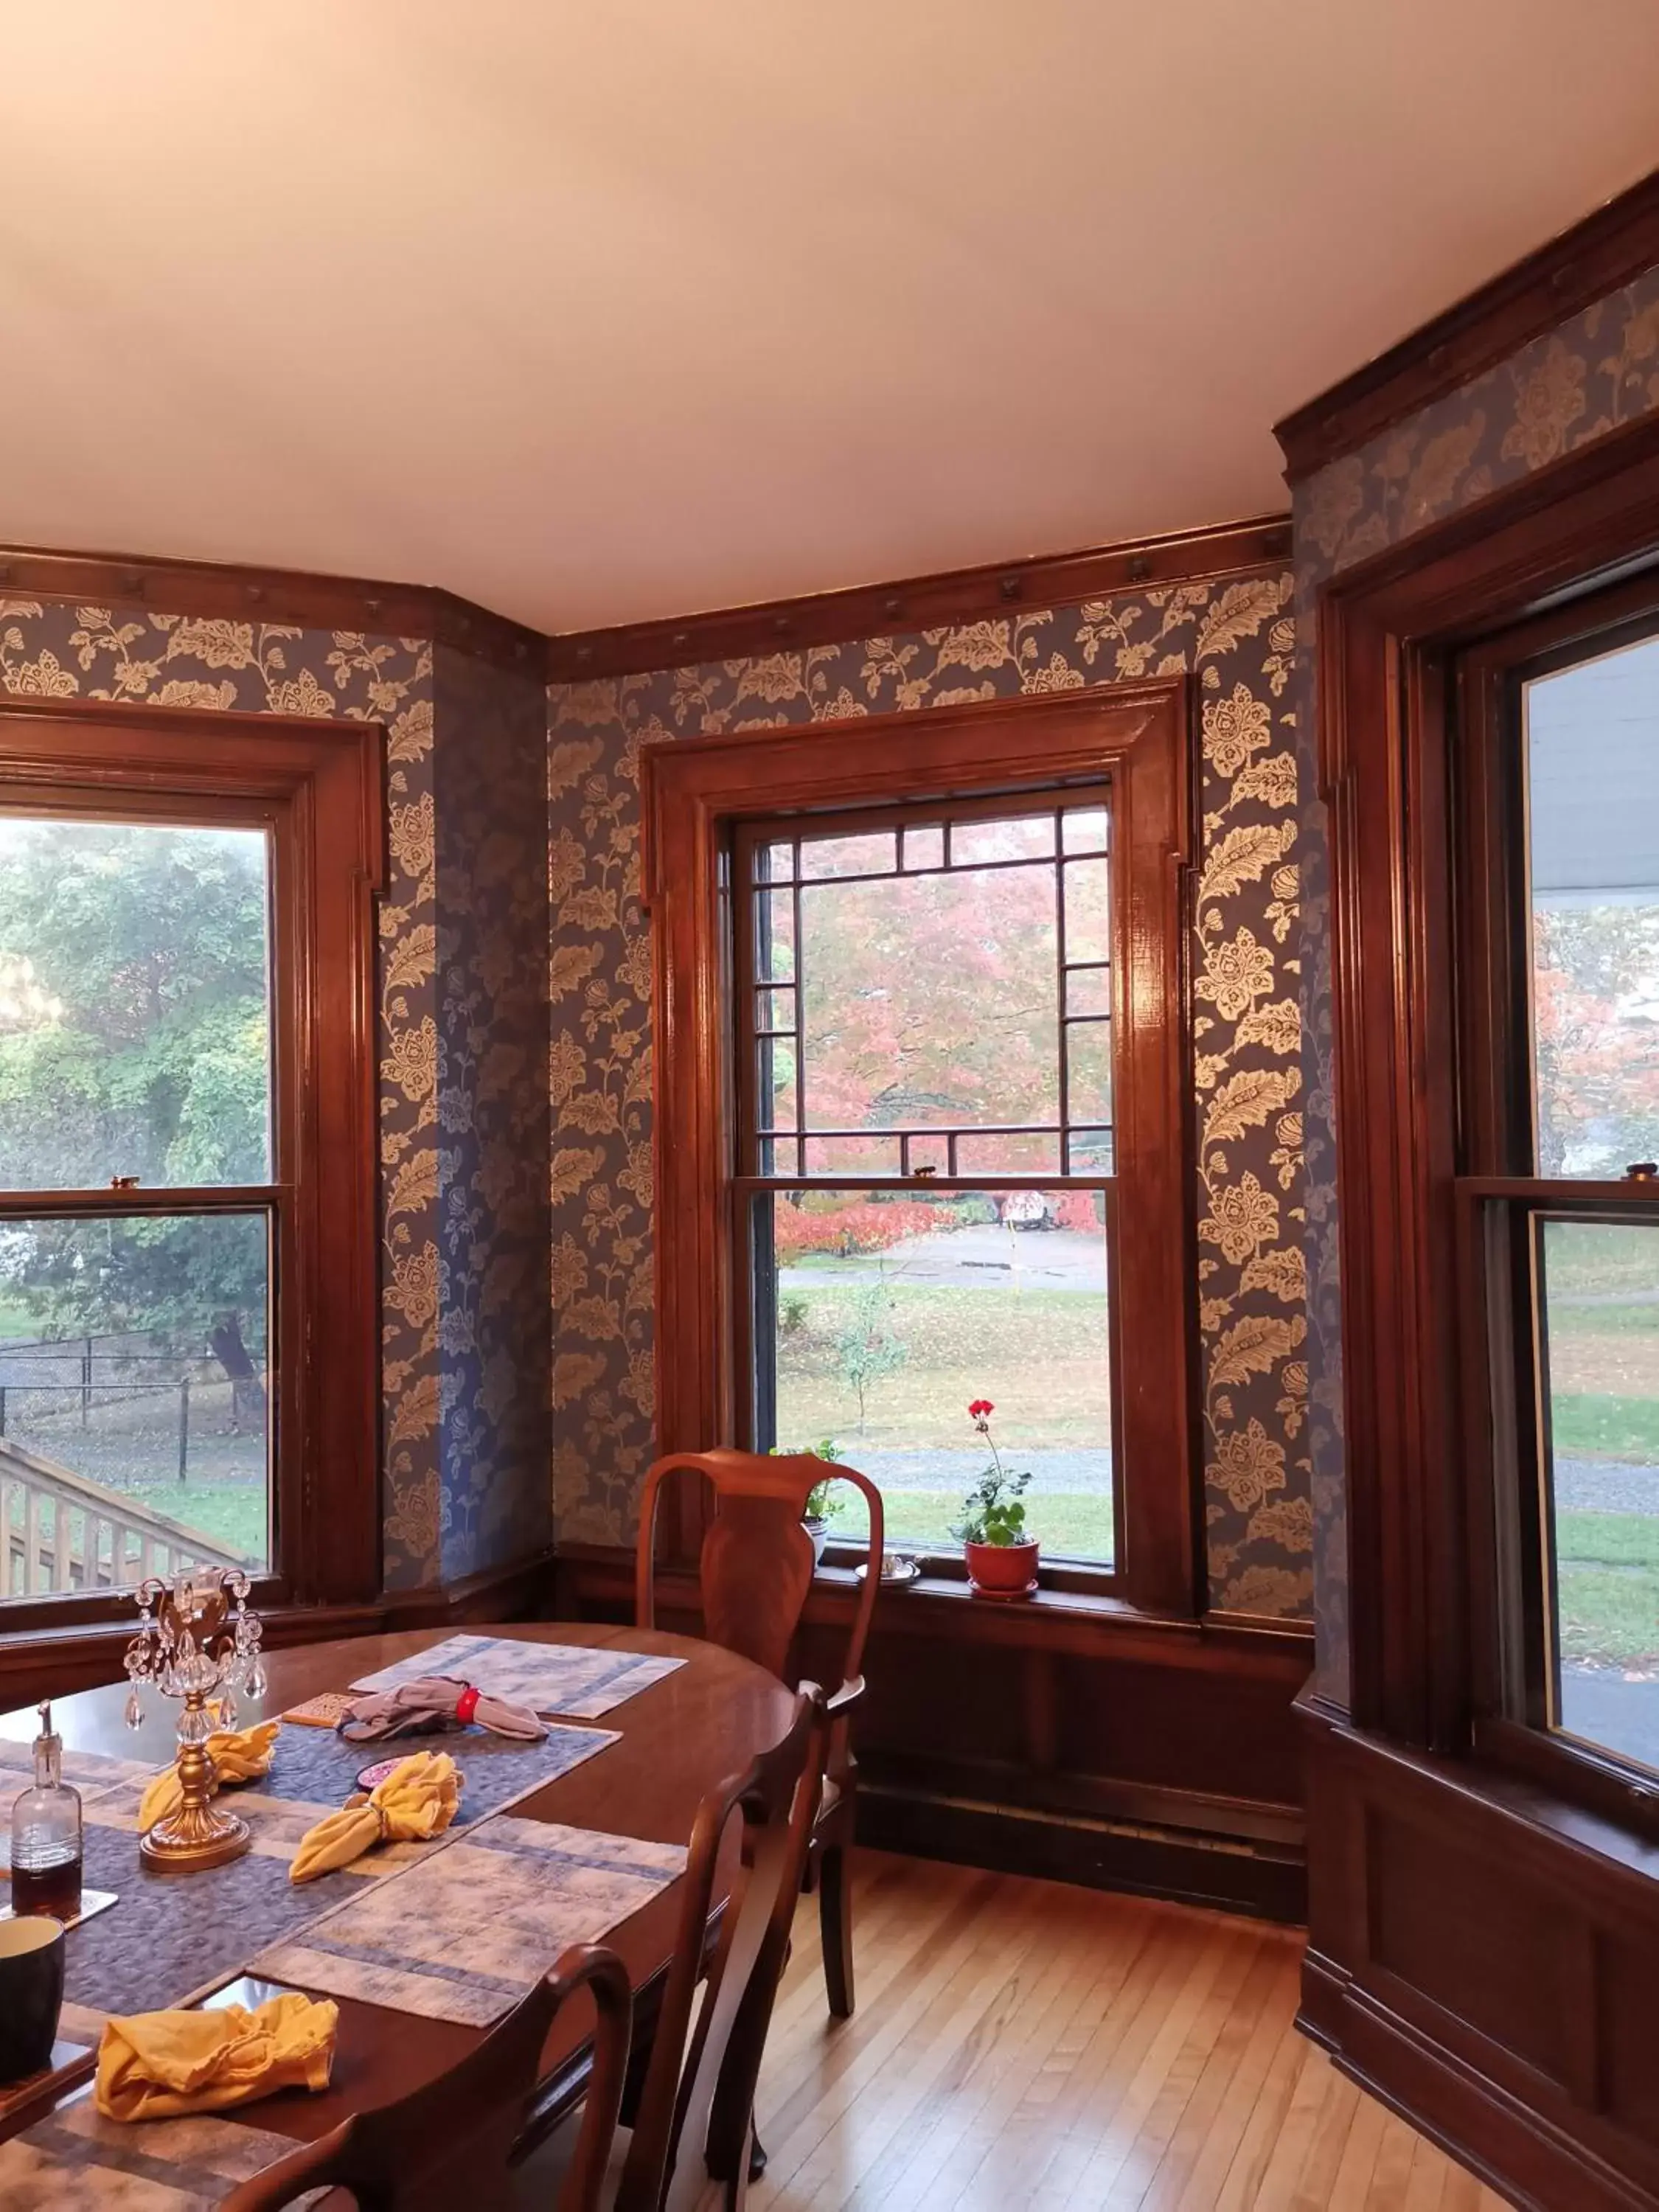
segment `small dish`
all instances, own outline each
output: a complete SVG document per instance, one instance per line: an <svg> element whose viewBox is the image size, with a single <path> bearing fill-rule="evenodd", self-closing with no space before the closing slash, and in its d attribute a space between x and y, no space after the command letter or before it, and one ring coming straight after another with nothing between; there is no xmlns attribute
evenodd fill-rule
<svg viewBox="0 0 1659 2212"><path fill-rule="evenodd" d="M356 1778L358 1789L370 1794L378 1784L386 1779L402 1762L401 1755L376 1761L361 1770Z"/></svg>
<svg viewBox="0 0 1659 2212"><path fill-rule="evenodd" d="M921 1571L919 1563L908 1555L889 1555L894 1563L890 1566L884 1563L884 1570L878 1578L880 1585L885 1587L905 1587L920 1578ZM854 1571L857 1577L862 1579L866 1577L868 1562L859 1564Z"/></svg>

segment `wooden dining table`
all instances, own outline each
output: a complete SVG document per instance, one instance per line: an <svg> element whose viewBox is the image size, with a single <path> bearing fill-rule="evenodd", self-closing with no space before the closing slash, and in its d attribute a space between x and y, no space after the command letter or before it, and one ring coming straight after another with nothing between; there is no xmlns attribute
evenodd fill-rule
<svg viewBox="0 0 1659 2212"><path fill-rule="evenodd" d="M781 1740L790 1724L793 1696L779 1680L750 1662L698 1639L631 1628L558 1622L468 1626L466 1633L675 1656L687 1663L613 1709L593 1725L620 1733L621 1740L513 1806L514 1816L664 1843L685 1844L702 1795ZM349 2115L404 2097L451 2069L479 2039L476 2029L342 1997L331 2086L321 2094L283 2093L222 2114L297 2141L317 2138ZM317 1693L335 1690L441 1642L450 1632L435 1629L286 1648L268 1655L268 1691L259 1704L240 1698L239 1725L277 1715ZM125 1723L125 1683L78 1693L54 1703L54 1723L67 1749L167 1763L173 1754L176 1705L153 1695L140 1731ZM678 1879L603 1938L626 1964L640 2019L648 2021L673 1952L683 1887ZM525 2133L533 2141L580 2100L589 2067L591 2011L585 1998L554 2022ZM91 2075L91 2051L69 2053L61 2046L52 2073L0 2092L0 2141L33 2123ZM237 1976L209 2001L259 2003L278 1986ZM33 1707L0 1715L0 1737L25 1741L38 1731ZM730 1848L714 1889L714 1915L724 1908L738 1863ZM190 1875L142 1869L134 1837L131 1882L188 1882ZM186 1992L157 1985L153 2008L175 2003Z"/></svg>

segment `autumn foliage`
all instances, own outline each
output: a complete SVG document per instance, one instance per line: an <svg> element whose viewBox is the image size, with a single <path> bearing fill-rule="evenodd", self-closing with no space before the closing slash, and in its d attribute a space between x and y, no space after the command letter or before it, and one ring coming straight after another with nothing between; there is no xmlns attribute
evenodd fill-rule
<svg viewBox="0 0 1659 2212"><path fill-rule="evenodd" d="M782 1261L808 1253L821 1253L840 1256L884 1251L908 1238L955 1225L950 1206L907 1200L879 1202L856 1198L844 1206L825 1210L803 1210L785 1204L775 1207L775 1249Z"/></svg>

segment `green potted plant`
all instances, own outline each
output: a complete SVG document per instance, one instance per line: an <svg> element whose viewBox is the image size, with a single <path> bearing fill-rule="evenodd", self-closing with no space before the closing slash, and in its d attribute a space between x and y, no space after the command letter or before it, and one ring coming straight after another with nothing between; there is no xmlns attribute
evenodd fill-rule
<svg viewBox="0 0 1659 2212"><path fill-rule="evenodd" d="M834 1476L828 1476L813 1486L808 1495L803 1515L803 1524L812 1541L815 1567L821 1564L830 1530L830 1523L843 1509L843 1500L836 1492ZM833 1437L826 1437L805 1448L808 1455L831 1463L838 1462L840 1447ZM781 1455L784 1448L774 1446L773 1455Z"/></svg>
<svg viewBox="0 0 1659 2212"><path fill-rule="evenodd" d="M1030 1479L1029 1471L1012 1474L1005 1467L989 1426L994 1403L979 1398L968 1407L971 1419L991 1452L991 1462L963 1500L963 1516L951 1532L963 1542L970 1586L975 1595L1006 1599L1024 1597L1036 1589L1040 1540L1026 1534L1024 1496Z"/></svg>

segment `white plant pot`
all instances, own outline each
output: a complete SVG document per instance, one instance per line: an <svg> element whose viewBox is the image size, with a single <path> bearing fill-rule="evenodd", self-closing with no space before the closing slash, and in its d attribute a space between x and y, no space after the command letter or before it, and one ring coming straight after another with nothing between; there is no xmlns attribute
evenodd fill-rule
<svg viewBox="0 0 1659 2212"><path fill-rule="evenodd" d="M823 1519L804 1520L803 1525L812 1543L815 1570L821 1565L829 1534L829 1523Z"/></svg>

